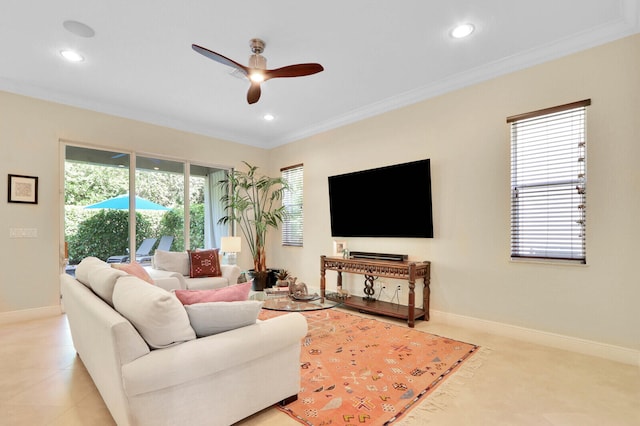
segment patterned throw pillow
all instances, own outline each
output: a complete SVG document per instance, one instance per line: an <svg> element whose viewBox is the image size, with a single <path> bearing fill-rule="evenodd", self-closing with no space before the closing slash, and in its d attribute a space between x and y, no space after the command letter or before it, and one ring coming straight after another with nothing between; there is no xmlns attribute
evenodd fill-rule
<svg viewBox="0 0 640 426"><path fill-rule="evenodd" d="M190 278L203 277L217 277L222 276L219 258L219 249L212 249L210 250L204 250L188 251L189 255L190 269Z"/></svg>

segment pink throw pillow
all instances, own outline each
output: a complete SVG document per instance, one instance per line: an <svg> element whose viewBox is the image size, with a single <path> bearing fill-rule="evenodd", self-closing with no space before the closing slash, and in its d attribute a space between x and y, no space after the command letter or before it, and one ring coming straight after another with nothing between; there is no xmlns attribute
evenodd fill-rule
<svg viewBox="0 0 640 426"><path fill-rule="evenodd" d="M114 268L126 272L127 274L135 276L151 284L155 284L153 280L145 269L139 264L135 262L130 263L114 263L110 265Z"/></svg>
<svg viewBox="0 0 640 426"><path fill-rule="evenodd" d="M203 277L218 277L222 275L218 253L220 249L213 249L209 250L204 250L188 251L190 263L190 278Z"/></svg>
<svg viewBox="0 0 640 426"><path fill-rule="evenodd" d="M183 305L190 305L199 303L214 302L223 302L244 301L248 300L249 292L251 288L252 282L247 282L217 289L203 290L175 290L176 297L181 301Z"/></svg>

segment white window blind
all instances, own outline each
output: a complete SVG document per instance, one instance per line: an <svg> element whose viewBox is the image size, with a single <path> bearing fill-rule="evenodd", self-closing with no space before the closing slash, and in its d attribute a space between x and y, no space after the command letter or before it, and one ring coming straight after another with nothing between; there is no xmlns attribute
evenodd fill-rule
<svg viewBox="0 0 640 426"><path fill-rule="evenodd" d="M586 107L591 104L590 99L507 118L511 126L511 257L566 260L586 263L586 247L585 240L586 218Z"/></svg>
<svg viewBox="0 0 640 426"><path fill-rule="evenodd" d="M286 246L303 246L303 164L297 165L281 169L282 177L288 184L288 189L284 190L282 201L287 213L282 225L282 244Z"/></svg>

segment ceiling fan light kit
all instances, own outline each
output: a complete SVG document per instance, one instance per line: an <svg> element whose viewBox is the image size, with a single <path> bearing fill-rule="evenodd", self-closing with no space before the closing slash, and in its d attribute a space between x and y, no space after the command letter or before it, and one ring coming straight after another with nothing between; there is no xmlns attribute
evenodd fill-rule
<svg viewBox="0 0 640 426"><path fill-rule="evenodd" d="M261 92L260 84L264 81L274 78L297 77L310 75L318 73L324 70L321 64L313 63L308 63L291 65L271 70L266 68L266 58L261 55L266 45L263 40L256 38L250 40L250 46L252 54L249 58L248 66L245 66L222 55L198 45L192 43L192 49L202 55L222 64L233 68L248 78L251 82L247 95L247 102L250 104L256 103L260 98Z"/></svg>
<svg viewBox="0 0 640 426"><path fill-rule="evenodd" d="M265 80L265 76L262 70L265 70L267 61L265 57L260 54L264 51L265 43L260 39L255 38L250 40L250 47L253 54L249 58L248 66L251 70L249 74L250 80L257 83L263 82Z"/></svg>

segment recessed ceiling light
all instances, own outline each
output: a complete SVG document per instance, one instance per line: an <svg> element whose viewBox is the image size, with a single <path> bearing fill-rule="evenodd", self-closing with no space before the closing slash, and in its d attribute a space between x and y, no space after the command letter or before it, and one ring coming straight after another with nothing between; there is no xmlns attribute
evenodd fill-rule
<svg viewBox="0 0 640 426"><path fill-rule="evenodd" d="M84 60L84 57L78 53L72 50L67 49L65 50L61 50L60 53L64 58L71 62L80 62Z"/></svg>
<svg viewBox="0 0 640 426"><path fill-rule="evenodd" d="M271 114L268 113L264 115L263 118L266 121L273 121L275 118L275 116Z"/></svg>
<svg viewBox="0 0 640 426"><path fill-rule="evenodd" d="M86 38L90 38L94 36L96 32L92 28L85 24L80 22L71 20L63 21L63 27L73 34Z"/></svg>
<svg viewBox="0 0 640 426"><path fill-rule="evenodd" d="M473 32L475 28L472 24L468 23L467 23L456 26L450 33L453 38L463 38L468 36Z"/></svg>

